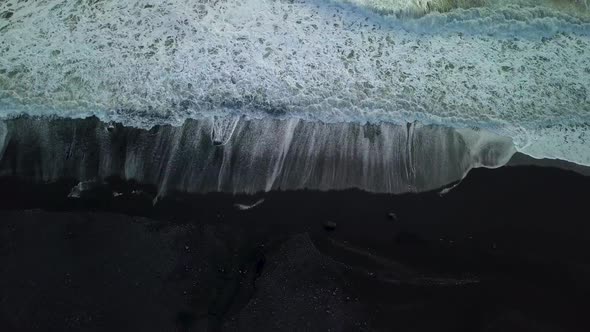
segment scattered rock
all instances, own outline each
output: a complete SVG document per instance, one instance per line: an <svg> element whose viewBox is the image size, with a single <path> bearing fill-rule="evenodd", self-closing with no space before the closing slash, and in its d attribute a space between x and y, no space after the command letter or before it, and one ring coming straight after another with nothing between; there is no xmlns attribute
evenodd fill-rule
<svg viewBox="0 0 590 332"><path fill-rule="evenodd" d="M390 214L389 212L387 216L388 218L389 219L394 221L398 221L398 218L396 214L392 212L390 212Z"/></svg>
<svg viewBox="0 0 590 332"><path fill-rule="evenodd" d="M337 225L335 222L331 221L325 221L323 225L324 229L328 231L332 231L336 229Z"/></svg>

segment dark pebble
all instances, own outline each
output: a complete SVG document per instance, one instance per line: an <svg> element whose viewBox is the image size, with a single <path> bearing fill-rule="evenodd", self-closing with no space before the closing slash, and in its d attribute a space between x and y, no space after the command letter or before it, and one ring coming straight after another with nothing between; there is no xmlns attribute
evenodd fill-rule
<svg viewBox="0 0 590 332"><path fill-rule="evenodd" d="M392 212L393 213L388 213L387 217L389 217L387 218L394 221L398 221L398 218L396 214Z"/></svg>
<svg viewBox="0 0 590 332"><path fill-rule="evenodd" d="M324 223L324 229L328 231L332 231L336 229L337 224L335 222L331 221L328 221Z"/></svg>

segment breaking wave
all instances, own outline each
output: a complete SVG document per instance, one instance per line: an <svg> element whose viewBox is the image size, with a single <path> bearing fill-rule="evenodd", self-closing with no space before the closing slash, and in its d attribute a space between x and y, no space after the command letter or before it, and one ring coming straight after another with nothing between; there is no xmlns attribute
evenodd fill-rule
<svg viewBox="0 0 590 332"><path fill-rule="evenodd" d="M79 118L94 115L104 121L113 121L145 129L160 124L181 125L187 120L239 115L249 118L301 119L306 121L403 124L416 121L459 128L478 127L512 139L518 150L537 157L559 158L590 166L590 145L586 142L590 128L590 21L587 1L419 0L278 1L270 0L167 1L163 2L97 0L75 1L50 0L34 2L10 0L0 3L0 117L11 118L22 114Z"/></svg>

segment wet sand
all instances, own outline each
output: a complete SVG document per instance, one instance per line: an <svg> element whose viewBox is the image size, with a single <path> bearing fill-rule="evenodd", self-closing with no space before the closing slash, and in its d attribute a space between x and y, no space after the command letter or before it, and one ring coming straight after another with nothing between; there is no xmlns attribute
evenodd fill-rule
<svg viewBox="0 0 590 332"><path fill-rule="evenodd" d="M518 166L491 170L475 169L449 193L432 192L400 195L372 194L356 190L327 192L309 191L275 191L253 196L222 194L193 194L173 193L154 202L156 188L114 179L81 194L79 198L67 197L78 181L65 179L53 184L32 184L18 178L0 178L0 326L3 331L234 331L298 330L323 331L588 331L590 327L587 310L590 306L590 225L588 217L589 178L570 171L548 167ZM244 209L264 198L262 204Z"/></svg>

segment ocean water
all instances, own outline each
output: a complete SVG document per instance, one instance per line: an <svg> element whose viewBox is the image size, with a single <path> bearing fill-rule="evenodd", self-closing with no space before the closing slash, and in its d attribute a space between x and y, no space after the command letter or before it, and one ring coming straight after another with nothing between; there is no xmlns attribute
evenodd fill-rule
<svg viewBox="0 0 590 332"><path fill-rule="evenodd" d="M558 158L590 166L590 4L584 0L431 0L301 0L214 0L123 1L107 0L55 0L33 1L7 0L0 3L0 119L10 119L24 114L65 118L83 118L93 115L106 122L118 122L141 129L166 124L180 126L188 119L213 119L225 118L304 120L308 122L406 125L411 123L483 130L512 139L515 149L539 158ZM219 144L227 143L236 125L225 121Z"/></svg>

